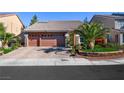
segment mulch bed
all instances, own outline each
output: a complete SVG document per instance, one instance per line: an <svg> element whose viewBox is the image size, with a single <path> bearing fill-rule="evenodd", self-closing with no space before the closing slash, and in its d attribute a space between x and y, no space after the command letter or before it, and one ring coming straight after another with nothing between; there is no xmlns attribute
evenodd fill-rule
<svg viewBox="0 0 124 93"><path fill-rule="evenodd" d="M120 54L113 55L107 56L96 56L98 57L92 56L85 56L77 54L75 57L76 58L85 58L91 60L102 60L113 59L120 58L124 58L124 53L122 53Z"/></svg>

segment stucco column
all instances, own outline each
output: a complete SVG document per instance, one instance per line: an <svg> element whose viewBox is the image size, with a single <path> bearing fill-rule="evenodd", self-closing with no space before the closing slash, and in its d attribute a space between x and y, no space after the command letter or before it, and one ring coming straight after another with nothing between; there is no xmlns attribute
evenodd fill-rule
<svg viewBox="0 0 124 93"><path fill-rule="evenodd" d="M67 32L65 35L65 47L68 47L68 43L69 35Z"/></svg>
<svg viewBox="0 0 124 93"><path fill-rule="evenodd" d="M0 40L0 48L2 48L2 40Z"/></svg>
<svg viewBox="0 0 124 93"><path fill-rule="evenodd" d="M78 34L76 34L76 45L79 45L80 43L80 35Z"/></svg>
<svg viewBox="0 0 124 93"><path fill-rule="evenodd" d="M25 39L24 43L25 41L25 47L29 46L28 45L28 34L24 34Z"/></svg>
<svg viewBox="0 0 124 93"><path fill-rule="evenodd" d="M120 34L120 45L123 45L123 34Z"/></svg>

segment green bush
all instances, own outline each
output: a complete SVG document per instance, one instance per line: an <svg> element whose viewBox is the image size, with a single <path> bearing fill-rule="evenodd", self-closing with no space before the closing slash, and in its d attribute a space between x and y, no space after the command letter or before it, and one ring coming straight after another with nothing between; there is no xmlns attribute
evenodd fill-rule
<svg viewBox="0 0 124 93"><path fill-rule="evenodd" d="M5 54L10 52L14 49L11 48L4 48L2 49L4 53Z"/></svg>
<svg viewBox="0 0 124 93"><path fill-rule="evenodd" d="M75 46L75 50L78 51L80 50L80 45L79 44Z"/></svg>
<svg viewBox="0 0 124 93"><path fill-rule="evenodd" d="M83 50L85 52L106 52L117 51L119 49L115 48L104 48L100 47L102 48L96 48L96 46L93 50L89 49Z"/></svg>
<svg viewBox="0 0 124 93"><path fill-rule="evenodd" d="M102 47L104 46L100 44L96 45L95 46L93 50L91 49L81 49L85 52L107 52L116 51L120 49L119 46L119 45L111 43L110 43L105 46L107 47Z"/></svg>
<svg viewBox="0 0 124 93"><path fill-rule="evenodd" d="M74 47L72 47L71 51L71 55L75 55L76 53L76 48Z"/></svg>
<svg viewBox="0 0 124 93"><path fill-rule="evenodd" d="M70 47L74 46L74 32L70 32L69 35L69 39L68 42L70 43L68 43Z"/></svg>
<svg viewBox="0 0 124 93"><path fill-rule="evenodd" d="M81 48L84 49L88 49L88 47L87 43L83 42L81 44Z"/></svg>
<svg viewBox="0 0 124 93"><path fill-rule="evenodd" d="M18 49L16 48L20 47L20 43L17 43L13 44L14 45L10 48L14 49Z"/></svg>

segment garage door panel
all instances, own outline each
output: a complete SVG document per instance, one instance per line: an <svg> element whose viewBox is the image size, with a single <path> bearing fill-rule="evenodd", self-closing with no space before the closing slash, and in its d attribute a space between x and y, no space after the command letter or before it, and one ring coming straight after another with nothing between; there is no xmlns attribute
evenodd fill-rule
<svg viewBox="0 0 124 93"><path fill-rule="evenodd" d="M57 46L57 40L55 39L41 39L40 46Z"/></svg>
<svg viewBox="0 0 124 93"><path fill-rule="evenodd" d="M57 46L65 46L65 40L63 39L58 39L57 42Z"/></svg>
<svg viewBox="0 0 124 93"><path fill-rule="evenodd" d="M58 33L54 33L56 34L52 33L51 34L49 33L44 33L40 34L36 34L38 35L31 34L29 38L29 46L50 46L54 47L61 46L65 46L65 41L64 34Z"/></svg>
<svg viewBox="0 0 124 93"><path fill-rule="evenodd" d="M30 38L29 41L29 46L38 46L39 42L40 41L36 38Z"/></svg>

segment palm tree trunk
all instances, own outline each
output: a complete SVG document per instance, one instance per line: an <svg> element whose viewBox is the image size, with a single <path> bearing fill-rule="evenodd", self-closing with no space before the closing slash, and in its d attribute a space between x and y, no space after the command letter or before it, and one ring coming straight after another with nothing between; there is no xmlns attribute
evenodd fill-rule
<svg viewBox="0 0 124 93"><path fill-rule="evenodd" d="M6 44L5 43L4 48L8 48L8 44Z"/></svg>
<svg viewBox="0 0 124 93"><path fill-rule="evenodd" d="M4 40L2 46L3 44L3 48L8 48L8 42L4 42Z"/></svg>
<svg viewBox="0 0 124 93"><path fill-rule="evenodd" d="M107 38L104 38L104 44L107 44Z"/></svg>
<svg viewBox="0 0 124 93"><path fill-rule="evenodd" d="M92 49L93 51L95 44L95 40L93 40L89 42L89 46L91 50Z"/></svg>

